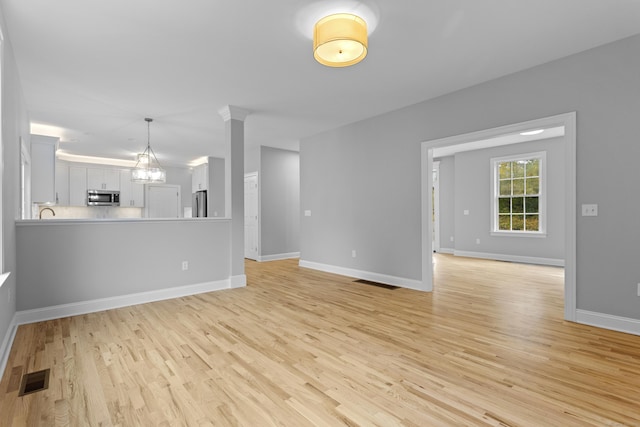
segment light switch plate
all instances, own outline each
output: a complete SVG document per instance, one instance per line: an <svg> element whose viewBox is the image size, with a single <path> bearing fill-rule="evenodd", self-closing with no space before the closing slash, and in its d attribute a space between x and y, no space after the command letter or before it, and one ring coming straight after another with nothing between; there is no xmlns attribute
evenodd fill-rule
<svg viewBox="0 0 640 427"><path fill-rule="evenodd" d="M309 217L311 216L311 210L305 210L304 212L304 216Z"/></svg>
<svg viewBox="0 0 640 427"><path fill-rule="evenodd" d="M465 215L469 215L469 210L464 210L463 213Z"/></svg>

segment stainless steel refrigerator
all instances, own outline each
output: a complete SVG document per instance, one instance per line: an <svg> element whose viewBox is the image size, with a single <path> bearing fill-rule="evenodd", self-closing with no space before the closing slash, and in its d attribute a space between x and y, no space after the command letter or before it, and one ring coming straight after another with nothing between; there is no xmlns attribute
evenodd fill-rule
<svg viewBox="0 0 640 427"><path fill-rule="evenodd" d="M207 217L207 190L200 190L202 191L197 191L193 193L192 213L192 217Z"/></svg>

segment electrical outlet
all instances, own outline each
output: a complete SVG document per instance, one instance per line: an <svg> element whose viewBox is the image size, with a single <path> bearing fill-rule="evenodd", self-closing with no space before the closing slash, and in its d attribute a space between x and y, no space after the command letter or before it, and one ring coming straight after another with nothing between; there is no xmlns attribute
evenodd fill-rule
<svg viewBox="0 0 640 427"><path fill-rule="evenodd" d="M188 262L189 261L183 261L182 264L182 270L184 271L188 270L189 267Z"/></svg>
<svg viewBox="0 0 640 427"><path fill-rule="evenodd" d="M354 250L356 249L352 250L352 257L355 258L356 258L356 250Z"/></svg>
<svg viewBox="0 0 640 427"><path fill-rule="evenodd" d="M640 283L638 283L637 286L637 295L640 296Z"/></svg>
<svg viewBox="0 0 640 427"><path fill-rule="evenodd" d="M582 216L598 216L598 205L596 204L582 204Z"/></svg>
<svg viewBox="0 0 640 427"><path fill-rule="evenodd" d="M478 244L480 244L480 240L478 237L476 240L476 244L480 245Z"/></svg>
<svg viewBox="0 0 640 427"><path fill-rule="evenodd" d="M450 236L450 241L453 242L454 242L454 236Z"/></svg>

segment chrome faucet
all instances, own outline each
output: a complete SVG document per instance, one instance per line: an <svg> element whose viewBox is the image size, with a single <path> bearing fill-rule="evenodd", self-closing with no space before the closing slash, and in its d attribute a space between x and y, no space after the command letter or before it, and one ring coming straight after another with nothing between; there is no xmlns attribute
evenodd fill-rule
<svg viewBox="0 0 640 427"><path fill-rule="evenodd" d="M42 213L46 210L48 210L52 212L53 216L55 216L56 215L54 210L52 208L46 207L41 210L40 211L39 215L39 219L42 219Z"/></svg>

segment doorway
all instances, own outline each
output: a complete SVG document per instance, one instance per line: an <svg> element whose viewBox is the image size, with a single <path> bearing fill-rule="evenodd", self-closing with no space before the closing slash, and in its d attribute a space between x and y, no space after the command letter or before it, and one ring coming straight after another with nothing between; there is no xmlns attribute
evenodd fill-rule
<svg viewBox="0 0 640 427"><path fill-rule="evenodd" d="M431 189L432 205L432 210L431 212L432 216L433 230L434 230L432 238L432 252L440 252L440 182L439 177L440 165L440 161L433 161L432 178L433 180Z"/></svg>
<svg viewBox="0 0 640 427"><path fill-rule="evenodd" d="M244 202L245 209L244 213L245 245L245 258L254 260L258 260L259 252L259 204L258 181L258 172L245 174L244 181Z"/></svg>
<svg viewBox="0 0 640 427"><path fill-rule="evenodd" d="M145 190L145 218L181 218L181 213L180 192L182 188L178 185L162 184L147 184Z"/></svg>
<svg viewBox="0 0 640 427"><path fill-rule="evenodd" d="M422 290L433 291L433 263L432 256L434 245L434 222L431 217L434 207L434 199L429 196L433 190L434 150L439 149L490 140L507 135L521 134L532 129L560 127L564 127L565 161L564 167L565 177L565 228L564 232L565 254L564 316L566 320L576 321L576 281L575 276L576 252L576 112L563 114L519 123L430 141L426 141L421 144L422 202Z"/></svg>

